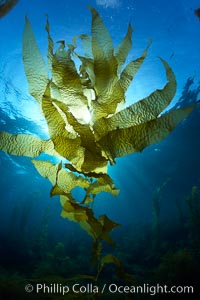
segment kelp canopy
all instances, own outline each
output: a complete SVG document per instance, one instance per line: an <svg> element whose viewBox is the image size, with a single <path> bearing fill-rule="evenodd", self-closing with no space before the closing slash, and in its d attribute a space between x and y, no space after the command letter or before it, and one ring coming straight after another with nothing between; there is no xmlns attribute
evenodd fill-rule
<svg viewBox="0 0 200 300"><path fill-rule="evenodd" d="M176 80L173 72L167 62L160 58L166 72L167 82L163 89L157 90L145 98L122 110L125 103L126 92L135 75L147 56L149 45L139 58L125 65L126 58L132 47L132 28L129 24L126 35L118 47L114 48L110 35L98 13L94 8L89 7L92 17L91 36L83 34L73 39L72 43L66 45L64 40L60 42L56 51L50 33L50 27L47 19L46 28L48 36L48 51L46 64L37 46L31 26L27 17L23 37L23 60L30 93L37 101L46 120L49 134L49 140L43 140L35 136L23 134L14 135L6 132L0 132L0 149L5 152L14 155L36 158L43 152L59 158L60 164L54 164L50 161L32 160L35 167L42 177L49 179L52 184L51 195L59 195L62 207L62 216L78 223L93 237L96 251L100 249L99 242L103 239L112 245L113 241L109 235L110 230L119 225L111 220L106 215L95 218L92 208L92 204L96 195L103 191L108 192L115 196L119 193L107 172L108 163L114 164L115 158L139 151L152 144L160 141L166 137L178 123L188 116L194 107L173 110L163 115L160 115L173 99L176 91ZM85 190L85 197L81 203L72 197L72 189L78 185ZM84 55L78 54L76 47L77 38L82 41ZM77 70L75 61L78 57L81 67ZM70 162L64 164L63 158Z"/></svg>

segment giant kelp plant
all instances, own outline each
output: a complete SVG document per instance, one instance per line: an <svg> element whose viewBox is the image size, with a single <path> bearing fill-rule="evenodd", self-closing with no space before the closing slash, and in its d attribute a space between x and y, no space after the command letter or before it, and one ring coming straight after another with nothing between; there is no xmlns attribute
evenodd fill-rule
<svg viewBox="0 0 200 300"><path fill-rule="evenodd" d="M194 106L182 109L176 109L164 114L160 115L172 100L176 91L176 80L173 72L167 62L159 58L165 69L168 82L163 89L157 90L145 98L123 109L127 89L147 55L149 45L139 58L124 65L132 46L132 28L129 24L127 33L118 47L114 48L109 32L103 23L97 11L89 6L92 16L91 36L83 34L73 39L72 43L66 45L64 41L59 41L58 49L54 50L54 43L50 34L50 27L47 19L46 28L48 36L48 52L47 56L48 64L46 64L38 48L28 18L26 22L23 37L23 61L31 95L36 99L47 122L49 134L49 140L43 140L36 136L25 134L14 135L6 132L0 132L0 149L9 154L33 158L32 162L41 176L49 179L52 184L51 196L59 194L62 207L62 217L79 223L94 239L94 246L93 251L94 257L99 255L103 239L113 246L113 241L109 234L112 229L119 225L111 220L105 215L96 218L93 211L93 202L97 194L103 191L117 196L119 191L115 186L107 171L108 163L115 164L115 158L141 151L147 146L160 141L167 136L178 123L188 116ZM85 190L85 196L82 202L78 202L72 195L72 189L78 186ZM58 158L60 162L56 164L49 161L34 159L44 153ZM76 42L81 39L84 55L78 53ZM80 67L78 71L75 62L78 58L80 62Z"/></svg>

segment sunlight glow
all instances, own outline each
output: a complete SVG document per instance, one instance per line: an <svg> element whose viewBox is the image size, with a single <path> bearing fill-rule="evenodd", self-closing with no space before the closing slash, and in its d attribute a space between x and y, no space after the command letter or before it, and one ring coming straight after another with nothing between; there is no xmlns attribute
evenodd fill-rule
<svg viewBox="0 0 200 300"><path fill-rule="evenodd" d="M92 118L91 114L88 109L87 111L85 111L83 116L82 117L83 121L87 124L89 124Z"/></svg>

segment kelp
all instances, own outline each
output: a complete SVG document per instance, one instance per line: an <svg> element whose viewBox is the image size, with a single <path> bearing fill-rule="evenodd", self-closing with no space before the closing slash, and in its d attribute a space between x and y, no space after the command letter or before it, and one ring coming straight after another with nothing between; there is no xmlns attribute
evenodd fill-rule
<svg viewBox="0 0 200 300"><path fill-rule="evenodd" d="M13 155L30 157L35 167L42 177L49 179L52 184L51 196L59 195L62 208L61 216L79 224L94 239L93 256L97 261L101 254L103 240L110 244L115 245L109 233L119 225L104 215L96 218L93 209L93 203L97 195L101 192L107 192L116 197L119 193L108 173L108 163L115 164L115 158L124 156L142 150L146 147L163 139L184 119L190 114L195 105L182 109L175 109L163 114L163 112L171 102L176 92L176 79L172 70L166 61L160 58L166 73L167 82L163 88L156 90L145 98L126 108L126 93L137 72L142 65L148 53L151 41L144 50L140 57L124 65L132 47L132 28L129 23L127 32L121 43L115 48L109 33L97 11L89 6L92 18L91 36L83 34L74 38L71 44L66 44L64 40L58 41L56 46L51 36L49 20L45 23L48 37L47 64L42 56L34 36L31 25L27 17L26 18L23 36L23 60L30 93L36 100L47 122L49 140L43 140L35 136L23 134L0 133L0 150ZM58 157L60 163L54 164L49 161L43 161L35 159L43 153ZM85 191L85 197L81 202L74 199L72 192L77 185ZM84 54L78 54L77 39L81 40ZM81 66L77 69L75 59L79 59Z"/></svg>
<svg viewBox="0 0 200 300"><path fill-rule="evenodd" d="M1 18L8 14L13 7L20 1L18 0L0 0L0 18Z"/></svg>
<svg viewBox="0 0 200 300"><path fill-rule="evenodd" d="M97 282L99 279L103 270L106 266L107 265L113 265L116 269L116 274L119 279L134 284L136 284L136 281L131 274L125 272L122 262L115 256L111 254L109 254L102 256L99 260L99 262L96 274L95 275L81 274L80 274L67 278L67 281L84 280L88 280L88 279L92 281Z"/></svg>
<svg viewBox="0 0 200 300"><path fill-rule="evenodd" d="M96 277L96 281L100 275L100 274L105 266L105 265L110 264L114 265L116 268L116 274L118 277L120 279L130 283L136 283L135 279L133 278L131 274L125 272L122 262L115 256L111 254L110 254L103 256L100 261L98 268L97 274Z"/></svg>

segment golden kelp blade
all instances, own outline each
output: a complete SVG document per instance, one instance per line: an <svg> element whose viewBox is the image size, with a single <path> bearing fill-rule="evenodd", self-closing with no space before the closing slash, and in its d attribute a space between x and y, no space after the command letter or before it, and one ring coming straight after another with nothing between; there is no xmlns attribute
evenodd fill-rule
<svg viewBox="0 0 200 300"><path fill-rule="evenodd" d="M108 254L110 255L106 255L102 257L99 265L97 275L97 280L99 276L106 264L114 264L117 270L118 275L120 278L124 278L125 272L123 268L122 262L116 257L114 255Z"/></svg>
<svg viewBox="0 0 200 300"><path fill-rule="evenodd" d="M49 133L52 141L54 145L56 151L62 156L71 161L72 164L80 171L84 160L84 149L81 145L80 137L71 133L67 131L66 127L66 123L59 112L55 105L54 106L52 100L45 92L45 94L42 100L42 110L48 125Z"/></svg>
<svg viewBox="0 0 200 300"><path fill-rule="evenodd" d="M56 105L64 115L66 124L70 125L73 129L76 134L75 138L80 141L79 147L84 149L84 152L80 155L83 160L81 167L82 172L86 174L87 173L92 171L98 173L102 172L105 173L107 172L107 160L102 156L101 149L96 143L94 134L89 124L80 124L78 121L69 110L66 104L59 101L53 99L51 105ZM73 139L70 148L73 152L72 153L74 156L75 150L72 146L73 146ZM58 127L59 122L54 119L56 127ZM55 142L54 140L56 150L58 150ZM46 109L47 113L49 113L49 109ZM68 158L72 162L73 164L73 160ZM77 170L81 170L78 167Z"/></svg>
<svg viewBox="0 0 200 300"><path fill-rule="evenodd" d="M49 84L51 87L51 96L54 97L52 87L58 91L60 96L56 99L67 105L71 112L75 115L77 119L81 119L88 110L88 101L87 97L85 97L83 88L82 87L82 79L76 69L75 63L71 58L74 46L72 46L73 49L69 48L67 51L65 48L65 41L59 41L60 45L54 54L54 44L50 34L50 26L47 18L46 29L48 36L48 50L47 54L49 70L52 76L51 81Z"/></svg>
<svg viewBox="0 0 200 300"><path fill-rule="evenodd" d="M18 134L14 135L6 132L0 132L0 150L12 155L22 156L35 157L39 156L42 152L55 156L59 156L57 152L54 150L54 146L51 140L43 140L37 137L25 134Z"/></svg>
<svg viewBox="0 0 200 300"><path fill-rule="evenodd" d="M141 56L135 60L134 60L127 64L124 68L120 73L120 77L119 82L122 88L124 93L126 93L126 92L135 76L137 72L141 66L147 56L148 50L151 44L151 40L150 42L146 48L143 52Z"/></svg>
<svg viewBox="0 0 200 300"><path fill-rule="evenodd" d="M33 163L35 167L41 176L49 179L53 186L54 187L58 187L62 193L69 194L70 194L73 188L79 186L85 189L85 188L89 187L90 183L89 181L81 176L77 176L72 173L73 172L68 172L62 168L59 168L59 164L52 164L51 162L35 160L32 160Z"/></svg>
<svg viewBox="0 0 200 300"><path fill-rule="evenodd" d="M149 121L157 117L170 103L174 97L176 92L176 79L174 74L172 70L166 61L161 58L160 59L165 69L166 75L168 81L165 85L163 89L156 90L151 94L147 97L133 104L126 109L116 114L110 118L111 122L118 122L120 127L120 122L124 128L129 127L130 124L135 125L140 124L144 122ZM113 126L111 123L109 126ZM124 119L126 122L124 123Z"/></svg>
<svg viewBox="0 0 200 300"><path fill-rule="evenodd" d="M92 101L93 118L95 122L95 120L108 115L115 112L118 103L122 101L124 97L123 91L121 87L118 82L118 65L117 60L114 55L114 51L111 38L108 32L99 15L95 9L90 8L92 15L92 49L94 61L94 66L95 82L94 89L99 101Z"/></svg>
<svg viewBox="0 0 200 300"><path fill-rule="evenodd" d="M194 106L188 108L182 109L173 110L166 114L156 119L154 119L145 123L128 128L121 129L117 129L110 132L97 142L101 145L101 146L107 157L113 160L114 158L119 157L130 154L130 153L142 151L145 147L158 142L165 138L178 124L190 114L194 107Z"/></svg>
<svg viewBox="0 0 200 300"><path fill-rule="evenodd" d="M108 218L105 216L101 216L97 219L94 215L93 211L89 208L81 205L73 201L69 198L65 196L61 196L60 199L63 210L61 214L61 216L75 222L79 222L80 226L94 239L94 243L96 241L104 240L112 246L114 245L113 241L109 234L115 227L119 226L121 225L117 223L112 221Z"/></svg>
<svg viewBox="0 0 200 300"><path fill-rule="evenodd" d="M146 56L148 48L143 52L142 57L128 64L121 73L120 68L124 63L132 45L132 27L129 25L127 34L118 47L114 50L110 36L98 13L94 9L90 8L92 13L92 50L94 59L93 60L93 68L91 60L80 58L83 63L83 70L88 73L90 80L93 85L98 101L91 101L93 122L107 116L115 113L119 104L123 104L125 101L125 93L136 72L140 67Z"/></svg>
<svg viewBox="0 0 200 300"><path fill-rule="evenodd" d="M54 44L52 37L51 39L50 30L50 26L49 21L47 16L47 19L45 28L47 32L48 36L48 49L47 53L48 65L49 70L52 74L52 60L53 56Z"/></svg>
<svg viewBox="0 0 200 300"><path fill-rule="evenodd" d="M98 60L100 58L104 59L106 61L110 59L113 55L113 51L114 51L113 47L112 40L108 31L97 11L92 7L88 6L91 12L92 16L92 29L91 27L92 33L92 48L94 60Z"/></svg>
<svg viewBox="0 0 200 300"><path fill-rule="evenodd" d="M95 142L94 135L88 125L80 124L76 119L67 109L66 104L52 99L45 94L42 101L42 109L48 125L49 131L50 136L53 143L56 151L62 156L69 160L73 165L77 171L82 171L83 173L94 172L107 172L107 160L101 155L101 150ZM73 131L67 131L67 125L72 127Z"/></svg>
<svg viewBox="0 0 200 300"><path fill-rule="evenodd" d="M30 94L40 103L48 82L48 73L47 68L44 61L41 53L38 48L32 29L29 21L27 17L26 16L25 29L24 27L23 40L23 58L25 71L28 82Z"/></svg>
<svg viewBox="0 0 200 300"><path fill-rule="evenodd" d="M65 49L62 43L55 53L52 58L52 80L56 85L59 89L62 97L62 101L70 107L74 106L80 109L80 107L87 106L88 102L86 97L84 96L80 77L76 69L75 63L71 58L71 53L70 49L66 50Z"/></svg>
<svg viewBox="0 0 200 300"><path fill-rule="evenodd" d="M87 195L96 195L101 192L108 192L117 197L119 190L115 188L114 184L110 177L106 174L99 174L97 181L91 183L88 179L81 176L78 176L71 172L64 170L60 164L53 164L48 161L32 160L32 162L39 173L43 177L49 179L52 184L54 189L53 194L57 194L54 192L59 190L61 194L70 194L73 188L78 186L83 188L86 192Z"/></svg>
<svg viewBox="0 0 200 300"><path fill-rule="evenodd" d="M110 177L106 174L101 174L97 179L95 182L91 183L87 190L87 194L97 195L98 194L101 192L108 192L112 194L113 196L117 196L119 193L119 189L116 189L113 182Z"/></svg>
<svg viewBox="0 0 200 300"><path fill-rule="evenodd" d="M122 41L118 46L118 47L114 49L114 54L117 60L118 64L118 68L119 68L124 64L129 53L132 47L132 34L133 30L130 24L129 24L127 33L125 37Z"/></svg>
<svg viewBox="0 0 200 300"><path fill-rule="evenodd" d="M97 141L109 132L117 129L126 128L132 127L132 126L141 124L148 121L152 120L158 117L159 114L169 105L173 98L175 94L176 90L176 79L174 74L172 70L166 62L162 58L161 60L165 69L168 82L163 89L154 91L151 95L137 102L115 114L109 118L102 118L94 123L94 127L96 139Z"/></svg>
<svg viewBox="0 0 200 300"><path fill-rule="evenodd" d="M105 240L112 245L113 241L109 235L109 232L117 226L120 225L112 221L105 216L102 216L96 219L91 209L85 206L78 204L73 198L71 193L74 187L79 186L87 190L92 184L86 179L81 176L77 176L70 172L65 171L60 164L53 164L50 162L34 160L32 162L42 177L49 179L53 186L53 190L51 194L54 195L58 194L63 196L60 198L63 210L61 215L66 218L72 221L79 222L81 226L92 236L94 240L104 239ZM104 188L98 190L94 190L94 187L88 190L88 194L94 192L96 194L105 190ZM111 184L113 182L108 178L103 179L103 183L99 182L99 185L105 184L106 181ZM110 188L109 192L113 191ZM98 189L98 185L96 188Z"/></svg>
<svg viewBox="0 0 200 300"><path fill-rule="evenodd" d="M126 282L129 282L133 284L136 284L136 280L134 278L131 274L125 272L122 262L115 256L111 254L109 254L104 256L103 256L100 261L97 274L96 277L96 281L99 277L99 276L106 264L111 264L115 265L116 269L116 274L118 277Z"/></svg>

